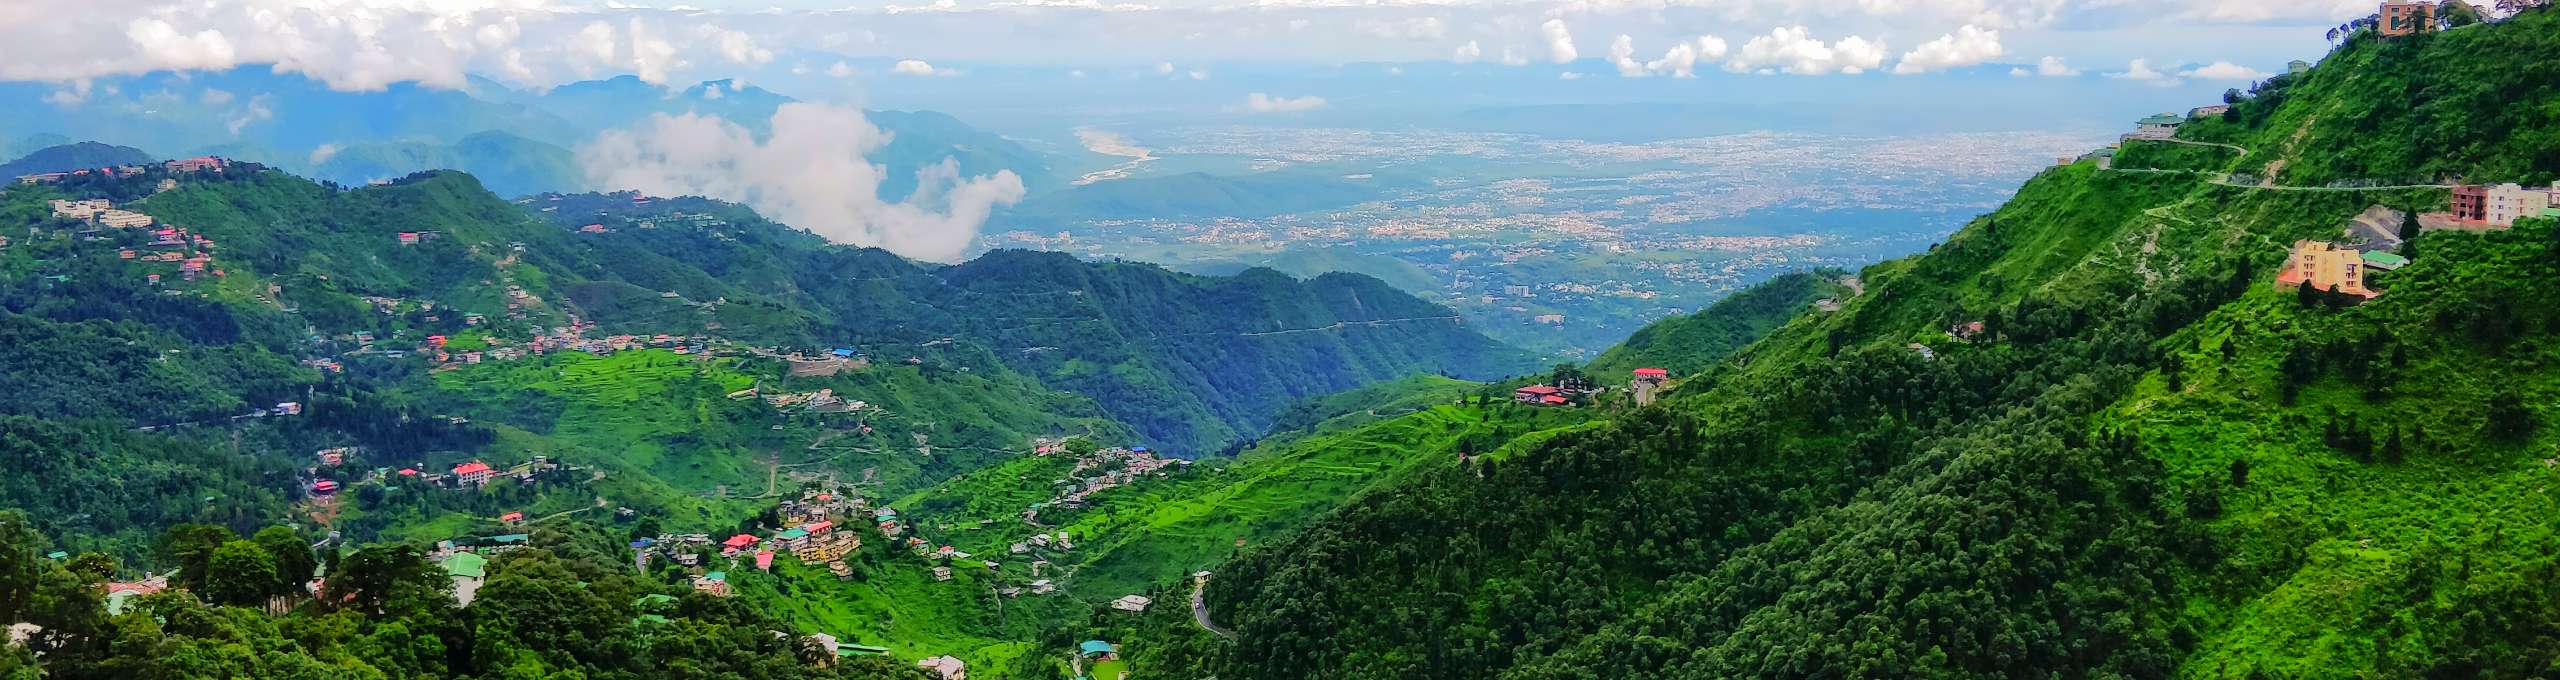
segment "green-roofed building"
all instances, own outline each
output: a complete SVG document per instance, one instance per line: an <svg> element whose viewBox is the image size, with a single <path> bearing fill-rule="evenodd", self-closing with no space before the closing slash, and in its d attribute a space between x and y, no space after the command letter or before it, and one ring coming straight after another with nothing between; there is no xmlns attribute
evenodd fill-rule
<svg viewBox="0 0 2560 680"><path fill-rule="evenodd" d="M803 529L795 527L779 532L776 536L777 539L784 541L796 541L805 539L810 535L807 531Z"/></svg>
<svg viewBox="0 0 2560 680"><path fill-rule="evenodd" d="M485 578L487 558L474 553L462 552L448 557L441 565L449 575L459 578Z"/></svg>
<svg viewBox="0 0 2560 680"><path fill-rule="evenodd" d="M2361 254L2361 261L2367 268L2387 271L2396 270L2409 264L2411 260L2396 254L2383 251L2366 251Z"/></svg>
<svg viewBox="0 0 2560 680"><path fill-rule="evenodd" d="M529 541L529 534L508 534L487 537L484 542L490 545L522 545Z"/></svg>
<svg viewBox="0 0 2560 680"><path fill-rule="evenodd" d="M889 648L876 646L849 644L839 644L837 651L838 656L888 656L890 652Z"/></svg>

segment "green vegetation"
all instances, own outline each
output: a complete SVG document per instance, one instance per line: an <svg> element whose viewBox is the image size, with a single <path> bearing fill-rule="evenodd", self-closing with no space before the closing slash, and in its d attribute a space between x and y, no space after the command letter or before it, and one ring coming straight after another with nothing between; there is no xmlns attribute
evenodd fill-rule
<svg viewBox="0 0 2560 680"><path fill-rule="evenodd" d="M2560 51L2560 16L2543 7L2500 24L2386 40L2371 30L2358 31L2309 73L2278 75L2254 86L2225 119L2200 121L2179 132L2183 138L2236 144L2253 150L2242 172L2293 185L2322 186L2333 182L2438 183L2448 179L2546 184L2560 177L2560 113L2535 103L2553 98L2552 84L2560 81L2560 65L2534 57Z"/></svg>
<svg viewBox="0 0 2560 680"><path fill-rule="evenodd" d="M1822 271L1790 273L1741 291L1697 313L1658 321L1642 328L1622 343L1592 360L1584 370L1607 381L1621 381L1636 368L1652 367L1665 369L1678 376L1690 376L1710 370L1737 351L1812 309L1816 300L1831 299L1836 301L1850 296L1851 289L1837 282L1843 272Z"/></svg>
<svg viewBox="0 0 2560 680"><path fill-rule="evenodd" d="M2241 160L2242 154L2237 150L2225 147L2152 140L2125 140L2114 158L2113 167L2120 170L2169 170L2219 173L2231 171L2235 162Z"/></svg>
<svg viewBox="0 0 2560 680"><path fill-rule="evenodd" d="M0 617L41 627L0 655L0 672L15 677L299 678L496 677L652 678L665 677L925 679L913 666L885 657L830 658L811 638L774 633L791 627L739 602L692 594L678 585L633 575L594 546L611 542L593 533L540 532L531 548L505 553L488 562L486 582L469 608L456 608L452 580L415 547L386 545L348 553L314 554L307 537L276 526L243 540L218 527L187 525L171 530L161 545L169 558L186 565L173 584L187 588L135 597L119 615L106 614L101 586L115 562L93 554L62 561L39 557L44 539L12 512L0 517ZM323 573L327 584L317 598L304 589L305 577ZM271 603L292 609L278 617L256 609Z"/></svg>
<svg viewBox="0 0 2560 680"><path fill-rule="evenodd" d="M2443 190L2285 191L2215 185L2191 175L2099 171L2086 164L2052 169L1928 254L1862 271L1868 291L1751 346L1730 369L1693 380L1668 401L1467 466L1416 470L1301 531L1221 565L1206 591L1212 616L1239 635L1225 642L1170 612L1098 622L1143 671L1179 677L1656 677L2532 677L2560 650L2545 623L2554 617L2549 453L2560 438L2550 395L2560 391L2560 316L2530 302L2560 295L2560 225L2535 220L2508 232L2421 236L2411 267L2375 277L2381 298L2352 308L2268 285L2294 239L2331 238L2366 205L2442 205ZM2412 102L2361 88L2418 74L2480 74L2560 59L2548 9L2512 21L2391 45L2352 40L2281 102L2267 96L2195 134L2279 151L2285 184L2434 176L2534 180L2560 172L2560 139L2507 127L2549 111L2560 92L2498 74L2474 86L2434 80L2462 105L2411 130L2343 112ZM2322 140L2293 148L2249 143L2288 138ZM1979 321L1983 332L1959 340L1948 328Z"/></svg>

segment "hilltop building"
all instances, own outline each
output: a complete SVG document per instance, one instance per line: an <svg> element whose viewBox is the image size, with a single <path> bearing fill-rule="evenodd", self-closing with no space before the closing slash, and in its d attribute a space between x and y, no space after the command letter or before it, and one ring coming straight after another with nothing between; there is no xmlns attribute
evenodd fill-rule
<svg viewBox="0 0 2560 680"><path fill-rule="evenodd" d="M1516 389L1514 395L1515 401L1522 403L1541 405L1562 405L1568 403L1569 399L1565 396L1560 388L1548 385L1532 385Z"/></svg>
<svg viewBox="0 0 2560 680"><path fill-rule="evenodd" d="M2157 140L2174 138L2177 130L2185 123L2186 119L2171 113L2159 113L2137 121L2136 131L2123 137L2128 140Z"/></svg>
<svg viewBox="0 0 2560 680"><path fill-rule="evenodd" d="M479 461L473 461L453 467L453 475L458 486L477 486L484 485L494 478L495 470L486 463Z"/></svg>
<svg viewBox="0 0 2560 680"><path fill-rule="evenodd" d="M477 589L485 579L487 559L479 554L465 551L454 553L446 557L440 565L453 581L457 606L468 606L475 598Z"/></svg>
<svg viewBox="0 0 2560 680"><path fill-rule="evenodd" d="M1638 406L1651 405L1657 397L1659 390L1667 384L1668 374L1666 369L1656 368L1638 368L1633 371L1634 376L1630 384L1630 389Z"/></svg>
<svg viewBox="0 0 2560 680"><path fill-rule="evenodd" d="M2379 21L2377 29L2384 37L2402 37L2431 30L2435 23L2437 3L2422 1L2386 1L2381 4L2378 16Z"/></svg>
<svg viewBox="0 0 2560 680"><path fill-rule="evenodd" d="M2381 292L2366 288L2364 257L2357 250L2341 248L2328 242L2305 240L2296 243L2286 264L2276 280L2276 287L2281 290L2295 290L2307 284L2316 289L2369 299L2379 296Z"/></svg>

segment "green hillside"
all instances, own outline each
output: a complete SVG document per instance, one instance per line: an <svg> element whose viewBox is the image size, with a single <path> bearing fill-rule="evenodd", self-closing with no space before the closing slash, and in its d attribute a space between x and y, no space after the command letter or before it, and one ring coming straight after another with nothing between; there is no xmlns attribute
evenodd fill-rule
<svg viewBox="0 0 2560 680"><path fill-rule="evenodd" d="M2307 89L2242 106L2237 129L2197 128L2204 139L2360 139L2355 145L2300 147L2275 186L2234 186L2213 176L2099 170L2088 163L2049 170L1927 255L1870 267L1839 311L1791 324L1742 353L1739 369L1682 384L1664 407L1643 410L1472 466L1423 471L1365 495L1320 523L1223 564L1207 589L1210 614L1238 636L1225 642L1176 613L1113 623L1140 670L1173 676L1589 678L1595 668L1626 677L2538 677L2555 655L2550 473L2560 314L2531 302L2559 295L2560 226L2545 220L2494 233L2431 232L2414 243L2417 264L2373 279L2385 294L2358 307L2270 287L2294 240L2332 237L2369 204L2444 206L2442 188L2328 190L2333 178L2455 177L2530 180L2557 172L2555 139L2507 132L2507 115L2438 118L2428 134L2377 133L2358 117L2317 115L2388 100L2342 85L2376 79L2465 92L2464 74L2560 59L2550 10L2511 21L2388 45L2364 32L2303 78ZM2545 85L2488 90L2468 108L2536 113L2560 98ZM1985 329L1966 341L1946 331L1977 320ZM2329 147L2363 165L2315 163Z"/></svg>
<svg viewBox="0 0 2560 680"><path fill-rule="evenodd" d="M1838 283L1839 271L1788 273L1725 298L1698 313L1665 319L1649 324L1587 364L1585 371L1608 380L1621 380L1637 367L1661 367L1678 376L1694 375L1714 368L1718 362L1810 310L1818 300L1846 298L1851 289Z"/></svg>

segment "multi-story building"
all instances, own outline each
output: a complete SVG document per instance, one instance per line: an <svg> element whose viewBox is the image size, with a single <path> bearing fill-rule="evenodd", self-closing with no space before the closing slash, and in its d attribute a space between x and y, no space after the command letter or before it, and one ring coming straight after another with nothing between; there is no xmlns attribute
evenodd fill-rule
<svg viewBox="0 0 2560 680"><path fill-rule="evenodd" d="M2431 30L2434 24L2437 6L2435 2L2417 1L2385 1L2380 6L2378 31L2385 37L2397 37L2410 35Z"/></svg>
<svg viewBox="0 0 2560 680"><path fill-rule="evenodd" d="M2485 221L2492 226L2511 227L2516 220L2537 217L2543 210L2555 207L2555 193L2560 193L2560 182L2548 188L2534 187L2524 187L2517 184L2509 183L2486 188L2485 193Z"/></svg>
<svg viewBox="0 0 2560 680"><path fill-rule="evenodd" d="M2350 248L2342 248L2324 241L2305 240L2296 243L2282 271L2275 281L2279 290L2294 290L2308 284L2317 290L2330 291L2370 299L2381 293L2366 287L2366 269L2361 252Z"/></svg>

